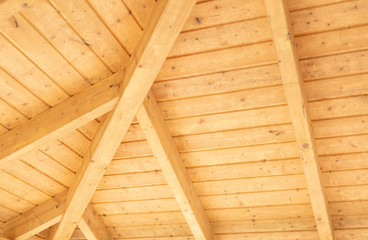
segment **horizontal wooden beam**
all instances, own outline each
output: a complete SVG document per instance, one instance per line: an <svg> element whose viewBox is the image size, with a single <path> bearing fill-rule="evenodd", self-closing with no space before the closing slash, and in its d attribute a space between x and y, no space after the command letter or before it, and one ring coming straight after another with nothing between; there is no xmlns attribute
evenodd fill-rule
<svg viewBox="0 0 368 240"><path fill-rule="evenodd" d="M181 157L160 110L153 93L150 91L147 96L137 114L137 118L155 155L159 162L164 175L171 189L192 232L195 239L203 239L212 240L216 239L215 233L211 226L202 204L194 188L194 186L188 174Z"/></svg>
<svg viewBox="0 0 368 240"><path fill-rule="evenodd" d="M180 31L192 9L195 4L196 0L162 0L158 2L147 27L144 31L143 35L124 72L124 81L121 88L121 94L115 108L103 119L85 156L81 170L78 172L76 180L70 188L68 192L67 202L65 212L56 230L50 238L54 240L65 240L69 239L73 232L98 185L105 171L133 120L140 106L152 85Z"/></svg>
<svg viewBox="0 0 368 240"><path fill-rule="evenodd" d="M295 131L297 145L302 161L304 172L314 214L320 238L324 240L333 240L334 236L331 218L329 212L328 205L322 180L319 164L318 155L312 128L308 105L304 92L302 75L300 70L299 61L294 44L294 38L289 18L289 11L286 0L265 0L268 15L270 20L273 38L279 61L279 66L285 94L291 116L292 123Z"/></svg>
<svg viewBox="0 0 368 240"><path fill-rule="evenodd" d="M11 130L0 136L0 169L3 169L11 160L18 159L23 155L30 151L38 148L48 142L55 139L62 134L73 130L89 122L111 110L116 104L121 92L121 84L123 80L123 73L116 73L111 76L62 102L34 118Z"/></svg>

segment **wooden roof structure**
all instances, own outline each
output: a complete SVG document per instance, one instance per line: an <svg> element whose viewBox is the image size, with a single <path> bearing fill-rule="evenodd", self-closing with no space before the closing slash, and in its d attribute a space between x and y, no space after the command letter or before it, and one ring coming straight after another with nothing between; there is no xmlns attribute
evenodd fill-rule
<svg viewBox="0 0 368 240"><path fill-rule="evenodd" d="M110 240L368 240L368 0L78 0L0 0L0 240L66 240L71 239Z"/></svg>

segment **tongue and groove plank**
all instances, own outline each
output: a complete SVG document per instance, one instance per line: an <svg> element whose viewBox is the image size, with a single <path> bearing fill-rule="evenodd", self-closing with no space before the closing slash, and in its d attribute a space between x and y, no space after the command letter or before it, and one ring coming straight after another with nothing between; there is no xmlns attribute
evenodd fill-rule
<svg viewBox="0 0 368 240"><path fill-rule="evenodd" d="M88 2L114 35L130 56L133 53L137 43L142 35L142 31L140 27L135 20L127 8L122 1L93 0Z"/></svg>
<svg viewBox="0 0 368 240"><path fill-rule="evenodd" d="M156 4L156 0L142 0L138 1L134 0L123 0L123 1L127 7L129 9L141 28L145 29L148 23L149 18L152 12L155 8L154 8Z"/></svg>
<svg viewBox="0 0 368 240"><path fill-rule="evenodd" d="M49 3L56 8L66 20L71 24L73 28L82 38L83 43L84 43L92 48L96 54L106 65L112 72L122 71L128 62L129 58L129 54L125 50L100 19L86 1L67 1L53 0Z"/></svg>
<svg viewBox="0 0 368 240"><path fill-rule="evenodd" d="M20 112L28 118L32 118L47 109L48 109L48 106L35 96L18 82L10 75L7 72L0 68L0 84L1 98L6 100L10 105L14 107ZM6 114L11 116L11 112Z"/></svg>
<svg viewBox="0 0 368 240"><path fill-rule="evenodd" d="M115 107L103 120L93 140L85 158L81 169L77 176L76 180L69 190L68 195L65 213L62 218L56 229L50 237L50 239L69 239L79 221L95 190L123 137L127 131L137 112L144 98L148 92L160 69L169 51L181 29L187 17L195 4L195 0L179 1L173 1L169 0L159 2L149 24L142 37L140 42L128 64L127 68L124 72L124 81L122 86L119 90L119 99Z"/></svg>
<svg viewBox="0 0 368 240"><path fill-rule="evenodd" d="M265 0L267 11L270 21L275 46L279 61L280 71L285 93L291 116L292 121L295 131L297 145L300 152L307 184L315 219L312 222L317 225L319 235L321 239L330 240L334 239L333 227L320 170L317 149L313 133L308 105L304 92L303 85L303 80L299 64L299 59L294 44L294 34L291 27L289 16L289 9L285 0Z"/></svg>
<svg viewBox="0 0 368 240"><path fill-rule="evenodd" d="M44 38L21 14L15 14L12 19L0 23L0 30L2 34L6 36L8 40L12 42L20 51L35 62L45 72L54 79L56 83L68 92L68 94L73 95L91 85L74 69L74 68L63 56L59 54L55 48L48 42ZM14 23L16 21L16 26Z"/></svg>
<svg viewBox="0 0 368 240"><path fill-rule="evenodd" d="M42 34L45 39L52 44L55 49L70 62L71 65L83 76L85 81L94 84L112 74L111 72L106 66L95 54L93 51L93 46L87 46L83 41L81 36L77 34L55 9L47 1L41 0L37 0L37 3L21 10L21 14L35 27L38 32Z"/></svg>
<svg viewBox="0 0 368 240"><path fill-rule="evenodd" d="M24 86L34 94L40 98L43 102L50 106L56 105L58 103L68 98L70 96L62 88L51 79L33 63L28 59L20 52L6 39L2 36L0 36L0 53L2 57L1 68L2 68L20 82Z"/></svg>
<svg viewBox="0 0 368 240"><path fill-rule="evenodd" d="M188 22L188 24L196 24L198 28L193 30L191 27L189 32L184 32L180 34L169 56L173 57L225 48L254 43L270 40L272 37L269 25L265 17L265 13L254 11L251 15L250 20L244 12L238 12L232 9L225 13L227 6L236 5L237 9L252 4L258 4L260 7L263 3L255 1L252 2L241 0L235 1L214 1L210 3L198 5L193 12L193 21ZM296 37L296 43L301 46L300 51L298 45L299 56L302 58L309 56L325 54L326 50L335 48L338 52L354 46L350 44L344 44L347 40L352 39L365 49L364 38L356 38L356 31L362 30L367 27L355 27L363 24L361 19L365 19L363 23L368 23L368 18L362 18L367 10L367 5L362 1L346 1L336 0L315 2L315 1L294 1L288 1L291 4L290 9L297 8L304 8L308 5L315 8L296 11L291 14L291 20L297 22L293 27L293 31L304 36ZM210 12L218 12L217 18L210 15ZM322 32L334 30L334 33ZM212 21L214 24L207 25L207 23ZM359 34L366 35L363 30ZM244 26L247 31L242 31ZM334 47L340 45L340 49ZM320 49L325 49L321 53ZM311 32L316 34L309 35ZM324 44L321 43L323 38ZM203 25L203 29L199 28ZM343 32L340 28L344 28Z"/></svg>

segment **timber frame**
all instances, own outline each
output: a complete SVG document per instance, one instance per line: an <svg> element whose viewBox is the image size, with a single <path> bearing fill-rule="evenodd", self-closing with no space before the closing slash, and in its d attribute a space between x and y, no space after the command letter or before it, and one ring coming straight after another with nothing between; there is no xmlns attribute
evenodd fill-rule
<svg viewBox="0 0 368 240"><path fill-rule="evenodd" d="M154 94L151 88L194 7L197 0L159 0L145 28L137 46L130 56L127 66L80 92L66 99L35 117L0 135L0 170L5 168L32 150L36 149L53 140L63 133L72 131L100 117L100 124L83 159L82 165L68 190L29 210L15 218L0 225L0 239L11 239L26 240L46 230L48 240L66 240L71 238L77 227L88 240L114 240L113 235L96 212L90 201L129 128L136 118L147 140L178 205L195 240L217 240L216 231L201 200L201 194L197 193L193 182L167 123ZM281 78L297 147L300 156L314 218L320 239L328 240L336 239L319 158L316 139L312 125L312 120L294 35L291 23L289 7L286 0L264 0L272 32L272 39L276 52ZM17 1L7 16L12 14L22 7ZM37 1L30 1L30 5ZM198 18L197 22L203 21ZM270 129L269 133L274 134Z"/></svg>

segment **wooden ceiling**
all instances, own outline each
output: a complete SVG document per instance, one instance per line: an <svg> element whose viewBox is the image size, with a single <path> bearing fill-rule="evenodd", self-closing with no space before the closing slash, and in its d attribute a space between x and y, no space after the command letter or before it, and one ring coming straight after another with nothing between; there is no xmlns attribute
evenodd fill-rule
<svg viewBox="0 0 368 240"><path fill-rule="evenodd" d="M69 0L0 0L0 239L37 239L196 240L368 240L368 0Z"/></svg>

